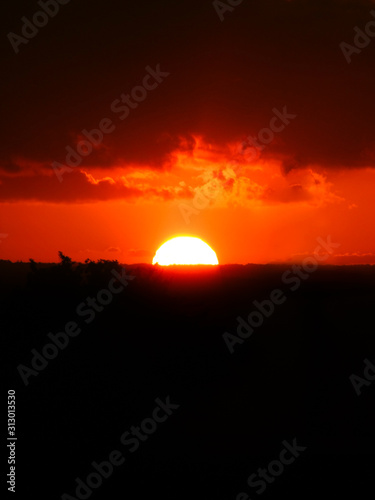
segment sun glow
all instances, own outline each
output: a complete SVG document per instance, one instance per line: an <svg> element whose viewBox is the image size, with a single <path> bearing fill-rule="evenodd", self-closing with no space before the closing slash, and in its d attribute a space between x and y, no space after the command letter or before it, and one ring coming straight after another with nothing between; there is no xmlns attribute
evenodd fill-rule
<svg viewBox="0 0 375 500"><path fill-rule="evenodd" d="M188 237L176 237L171 239L166 242L157 250L152 262L154 264L158 264L163 266L174 265L218 265L218 260L216 254L207 243L200 239L195 237Z"/></svg>

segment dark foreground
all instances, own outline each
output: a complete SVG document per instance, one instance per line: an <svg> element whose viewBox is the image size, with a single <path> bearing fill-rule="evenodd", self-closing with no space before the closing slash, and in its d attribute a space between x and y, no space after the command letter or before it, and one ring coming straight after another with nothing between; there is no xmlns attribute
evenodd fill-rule
<svg viewBox="0 0 375 500"><path fill-rule="evenodd" d="M375 266L321 267L306 278L296 279L288 266L223 266L186 271L141 265L127 266L122 278L121 266L114 262L91 263L75 267L66 259L56 266L0 263L1 333L6 345L7 389L16 390L16 498L169 499L221 499L340 498L344 492L350 498L370 498L375 470L375 372L371 367L375 360ZM249 313L257 310L252 301L269 301L272 291L279 304L263 303L263 315L251 315L262 326L241 328L237 344L225 343L223 333L236 335L239 315L246 321ZM362 377L353 386L352 374ZM44 360L38 355L43 353L51 359Z"/></svg>

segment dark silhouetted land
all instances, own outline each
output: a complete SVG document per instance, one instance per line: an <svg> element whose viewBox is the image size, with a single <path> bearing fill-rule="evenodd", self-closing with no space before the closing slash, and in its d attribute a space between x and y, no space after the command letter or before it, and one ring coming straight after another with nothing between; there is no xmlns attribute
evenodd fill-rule
<svg viewBox="0 0 375 500"><path fill-rule="evenodd" d="M240 492L247 492L252 499L257 497L256 489L246 485L248 476L278 457L284 440L294 440L308 448L267 487L263 498L338 498L344 490L353 498L361 498L374 473L375 418L375 381L364 386L358 396L349 378L353 374L363 376L365 358L375 361L375 266L320 267L297 285L282 278L291 266L268 265L226 266L189 268L152 266L145 264L125 266L122 291L114 293L109 305L88 306L87 299L108 298L104 291L112 279L123 274L123 268L116 260L75 264L63 255L59 264L18 263L0 261L1 331L7 345L7 386L17 391L17 487L28 498L60 498L64 492L75 497L76 476L84 480L93 471L91 463L105 461L112 450L120 450L126 459L91 497L113 499L123 490L123 498L206 499L235 499ZM119 441L123 433L152 415L156 398L167 398L180 407L146 439L133 454ZM238 316L246 320L256 301L262 303L278 288L286 299L241 343L236 343L231 354L222 334L237 335ZM33 348L40 353L53 335L64 331L68 322L75 322L80 331L37 375L27 376L27 387L19 374L18 365L31 366ZM110 285L120 289L120 279Z"/></svg>

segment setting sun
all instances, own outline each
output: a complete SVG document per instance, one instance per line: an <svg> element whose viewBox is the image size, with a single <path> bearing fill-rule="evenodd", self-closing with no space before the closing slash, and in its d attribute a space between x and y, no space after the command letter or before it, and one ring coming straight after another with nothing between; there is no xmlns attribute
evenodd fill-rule
<svg viewBox="0 0 375 500"><path fill-rule="evenodd" d="M216 254L207 243L200 239L195 237L183 237L176 237L169 240L162 245L157 251L151 263L165 266L172 265L218 265L218 260Z"/></svg>

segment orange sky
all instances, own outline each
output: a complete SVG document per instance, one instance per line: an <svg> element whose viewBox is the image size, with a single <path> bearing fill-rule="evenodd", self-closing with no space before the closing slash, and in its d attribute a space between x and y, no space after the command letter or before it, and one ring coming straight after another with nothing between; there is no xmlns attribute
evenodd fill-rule
<svg viewBox="0 0 375 500"><path fill-rule="evenodd" d="M162 2L107 2L104 11L101 2L70 2L49 24L15 51L5 34L0 45L2 60L1 92L3 97L0 121L0 259L57 261L59 250L78 262L88 259L116 259L122 262L151 262L157 248L166 240L177 235L199 236L216 251L220 263L259 263L295 261L314 251L317 238L330 236L340 244L330 263L375 263L375 238L373 229L375 189L375 102L373 98L375 78L375 42L373 32L375 0L276 0L240 2L220 17L211 2L166 1ZM22 16L34 16L36 6L25 0L8 4L3 21L9 32L22 33Z"/></svg>
<svg viewBox="0 0 375 500"><path fill-rule="evenodd" d="M375 238L371 223L374 219L375 171L370 168L324 170L316 166L284 172L279 160L248 159L239 152L240 143L221 146L206 143L202 138L196 137L193 147L187 151L183 139L162 169L131 166L113 168L110 170L91 169L89 174L79 167L70 173L65 173L61 184L51 170L38 171L37 181L43 190L75 189L75 199L69 202L53 203L46 201L18 201L1 204L0 233L9 235L0 239L0 258L14 260L56 261L58 249L77 261L102 258L113 259L128 263L151 262L156 249L166 240L176 235L190 235L202 238L216 251L220 263L261 263L297 260L314 251L316 238L330 235L340 246L328 263L375 263ZM36 176L35 167L29 167L30 181ZM133 194L124 196L123 189ZM197 197L206 191L207 197Z"/></svg>

